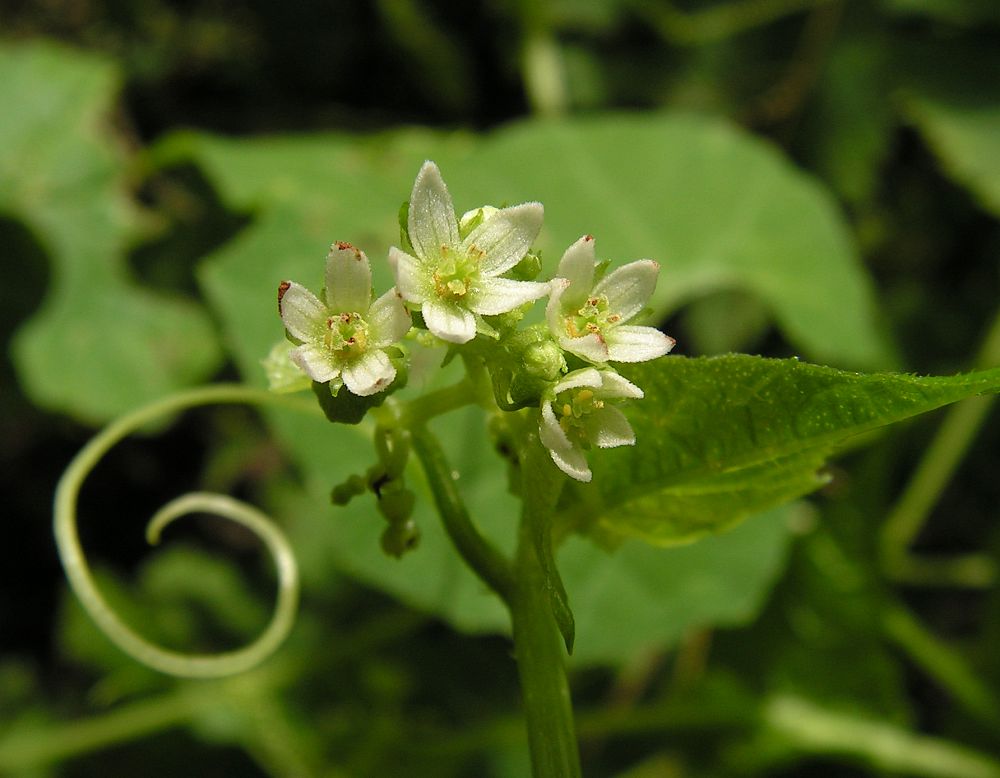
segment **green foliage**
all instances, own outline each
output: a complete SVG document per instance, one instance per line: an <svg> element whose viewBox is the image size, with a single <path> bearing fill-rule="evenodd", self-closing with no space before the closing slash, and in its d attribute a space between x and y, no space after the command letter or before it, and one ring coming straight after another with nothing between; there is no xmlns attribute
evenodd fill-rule
<svg viewBox="0 0 1000 778"><path fill-rule="evenodd" d="M907 102L908 109L914 121L926 135L950 175L973 192L984 208L1000 216L1000 95L996 95L992 101L982 101L974 103L950 103L926 97L914 97Z"/></svg>
<svg viewBox="0 0 1000 778"><path fill-rule="evenodd" d="M126 159L121 147L104 134L119 85L118 74L103 60L51 45L25 46L5 44L0 47L0 103L10 107L0 127L0 211L26 222L53 262L44 307L16 333L13 352L24 388L41 406L93 422L104 421L140 403L206 378L219 363L221 351L206 313L190 301L142 288L128 277L123 252L139 233L139 214L126 193Z"/></svg>
<svg viewBox="0 0 1000 778"><path fill-rule="evenodd" d="M81 433L47 410L92 423L210 375L226 355L247 382L264 384L260 361L282 334L272 295L282 277L316 286L329 242L350 239L372 257L378 288L392 283L382 258L400 234L393 216L420 161L436 158L462 207L536 199L546 203L542 280L581 232L594 233L599 256L617 264L647 256L663 265L652 316L688 355L744 350L856 368L950 373L974 363L975 337L996 312L999 195L997 60L1000 6L993 0L693 0L660 4L618 0L470 3L455 15L430 0L360 4L239 4L194 10L147 0L137 4L18 5L4 14L7 36L53 35L113 54L114 59L47 43L0 43L0 250L12 272L1 298L12 365L0 364L0 479L9 514L0 615L0 773L16 775L150 774L523 776L528 768L507 640L475 635L507 630L505 611L457 558L430 506L430 490L418 463L405 467L422 543L397 562L379 549L386 522L369 492L332 507L329 489L374 464L370 420L351 428L306 415L197 412L170 433L105 464L83 496L132 514L138 492L178 493L198 479L277 510L293 534L305 577L303 611L288 645L259 671L222 683L179 684L126 662L72 607L54 609L48 489ZM996 506L1000 501L996 416L962 425L928 419L877 436L861 431L994 386L996 373L942 379L850 374L793 362L672 358L628 373L648 395L628 410L639 446L593 454L594 482L563 493L555 556L575 618L574 690L588 776L906 775L998 776ZM133 578L102 576L102 587L130 623L179 649L232 647L259 627L268 605L266 572L168 548ZM498 548L512 550L519 507L481 414L471 410L433 421L474 519ZM885 563L879 530L913 471L926 475L917 549L890 549L928 566L916 581ZM197 279L213 313L153 283L197 261L184 232L202 230L215 253L200 263ZM14 227L35 239L52 264L41 310L20 322L43 290L23 288L23 241L5 241ZM417 346L403 402L457 377L457 364L439 372L442 353ZM135 560L130 538L85 522L85 543L122 570ZM149 257L151 227L164 228L153 254L167 258L141 285L130 276L127 252ZM949 563L970 563L979 592L955 586ZM926 453L942 442L966 460L955 472ZM810 501L756 511L827 483ZM560 116L548 122L524 117L529 101ZM233 239L217 225L247 222ZM617 507L640 487L627 516Z"/></svg>
<svg viewBox="0 0 1000 778"><path fill-rule="evenodd" d="M1000 368L941 379L889 374L862 375L786 360L733 355L694 359L672 358L629 367L623 374L645 389L647 399L626 409L633 427L639 431L637 446L614 450L595 461L595 482L600 498L580 489L580 504L568 508L584 525L595 520L605 529L663 544L689 541L705 533L721 530L753 514L816 490L827 480L819 472L826 460L855 436L973 395L1000 391Z"/></svg>

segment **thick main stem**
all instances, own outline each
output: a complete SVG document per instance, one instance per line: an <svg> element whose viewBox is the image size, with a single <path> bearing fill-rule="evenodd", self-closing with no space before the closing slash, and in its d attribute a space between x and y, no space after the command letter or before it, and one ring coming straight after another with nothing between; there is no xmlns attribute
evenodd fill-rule
<svg viewBox="0 0 1000 778"><path fill-rule="evenodd" d="M412 429L412 446L422 463L446 531L467 565L503 599L511 614L515 656L519 670L534 778L580 778L581 770L570 695L564 660L564 643L553 609L551 581L539 556L535 522L542 520L537 511L550 507L544 497L526 508L521 524L516 558L511 563L476 529L458 492L443 451L435 436L422 424ZM525 494L526 502L538 495Z"/></svg>
<svg viewBox="0 0 1000 778"><path fill-rule="evenodd" d="M511 613L515 653L521 684L534 778L579 778L581 771L569 686L565 666L563 641L552 610L544 571L528 527L522 526L516 563L516 585L509 602Z"/></svg>

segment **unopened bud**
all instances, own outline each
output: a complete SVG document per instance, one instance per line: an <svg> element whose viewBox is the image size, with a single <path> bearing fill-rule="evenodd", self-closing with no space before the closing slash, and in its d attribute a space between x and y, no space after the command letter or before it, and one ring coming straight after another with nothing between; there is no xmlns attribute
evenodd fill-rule
<svg viewBox="0 0 1000 778"><path fill-rule="evenodd" d="M523 364L527 373L533 377L543 379L547 381L554 381L561 375L566 366L562 350L556 342L550 339L546 339L532 344L523 351Z"/></svg>
<svg viewBox="0 0 1000 778"><path fill-rule="evenodd" d="M411 518L405 521L391 524L383 532L380 539L381 547L386 554L399 558L405 553L415 548L420 538L420 532L415 522Z"/></svg>

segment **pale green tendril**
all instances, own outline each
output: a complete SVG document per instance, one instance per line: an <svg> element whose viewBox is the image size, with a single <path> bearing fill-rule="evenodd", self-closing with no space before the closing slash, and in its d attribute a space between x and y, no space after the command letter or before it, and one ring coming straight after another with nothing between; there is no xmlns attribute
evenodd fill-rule
<svg viewBox="0 0 1000 778"><path fill-rule="evenodd" d="M108 450L123 438L159 417L197 406L211 404L238 404L279 405L316 414L318 410L314 403L239 385L218 385L178 393L123 416L105 428L82 449L65 471L56 490L54 508L54 530L60 558L72 588L87 612L112 642L134 659L162 672L178 676L206 678L237 674L258 665L274 652L291 630L298 602L299 576L291 546L283 534L269 518L251 506L224 495L195 492L181 496L157 511L147 527L147 539L152 544L157 543L163 529L179 517L193 513L205 513L226 518L247 528L263 542L273 559L278 575L278 594L270 624L255 641L240 649L216 654L186 654L162 648L140 636L117 616L100 593L85 560L76 525L76 507L80 488L86 477Z"/></svg>

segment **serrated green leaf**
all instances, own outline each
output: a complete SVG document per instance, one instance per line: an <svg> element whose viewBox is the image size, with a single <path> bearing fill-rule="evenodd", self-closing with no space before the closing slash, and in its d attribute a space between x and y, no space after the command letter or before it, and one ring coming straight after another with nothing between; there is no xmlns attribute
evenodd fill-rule
<svg viewBox="0 0 1000 778"><path fill-rule="evenodd" d="M12 353L24 388L38 404L90 422L103 421L131 407L207 377L221 358L217 340L207 315L193 303L140 288L129 279L123 256L128 243L137 234L138 213L126 197L124 152L112 141L109 119L113 100L120 86L117 72L104 60L50 44L12 45L0 45L0 105L8 106L0 123L0 211L26 224L52 259L51 280L42 309L16 333Z"/></svg>
<svg viewBox="0 0 1000 778"><path fill-rule="evenodd" d="M906 101L907 112L926 137L948 173L960 183L969 188L983 206L1000 217L1000 93L994 100L978 102L953 102L925 97L912 97Z"/></svg>
<svg viewBox="0 0 1000 778"><path fill-rule="evenodd" d="M485 138L408 129L375 136L335 135L232 140L188 133L170 137L155 151L162 165L189 159L201 165L227 201L239 209L257 209L261 216L248 241L270 234L270 277L248 277L243 283L259 284L244 306L272 297L278 273L294 278L298 268L312 268L332 239L349 240L369 252L377 287L391 284L387 266L379 260L398 239L396 214L423 159L438 161L460 211L482 205L538 200L546 204L546 226L538 242L545 261L543 276L552 274L565 247L587 232L596 235L599 255L619 263L648 256L662 262L664 272L650 305L659 318L691 299L719 289L740 289L763 301L790 341L813 359L845 365L886 367L893 359L878 323L870 280L860 264L845 225L824 188L798 170L775 149L723 121L696 115L617 116L515 124Z"/></svg>
<svg viewBox="0 0 1000 778"><path fill-rule="evenodd" d="M607 530L661 544L683 542L729 527L751 515L809 493L825 483L819 468L852 437L974 395L1000 391L1000 368L949 377L921 377L897 374L858 374L787 360L732 355L706 358L671 357L622 369L623 374L645 390L646 397L625 409L637 435L637 445L592 455L593 487L576 487L580 500L569 510L582 522L596 521Z"/></svg>

